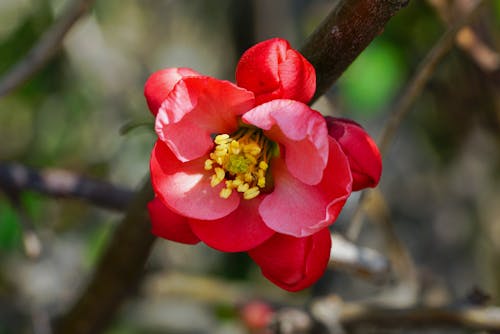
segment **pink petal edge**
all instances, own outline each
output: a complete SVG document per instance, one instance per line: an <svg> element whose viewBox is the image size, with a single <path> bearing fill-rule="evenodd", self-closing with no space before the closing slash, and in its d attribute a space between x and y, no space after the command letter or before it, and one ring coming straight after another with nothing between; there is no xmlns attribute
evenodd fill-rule
<svg viewBox="0 0 500 334"><path fill-rule="evenodd" d="M231 133L237 129L239 116L253 107L255 102L253 93L237 86L228 81L224 81L204 76L186 78L176 84L174 88L162 104L156 118L155 130L159 138L167 144L178 159L184 162L198 158L209 152L213 146L212 134Z"/></svg>
<svg viewBox="0 0 500 334"><path fill-rule="evenodd" d="M285 165L281 159L276 159L272 165L275 184L274 191L265 198L259 208L260 214L267 226L280 233L298 237L303 237L311 235L332 224L337 217L351 192L352 179L347 159L334 139L329 139L330 145L330 158L325 169L324 177L319 184L312 186L302 182L289 173Z"/></svg>
<svg viewBox="0 0 500 334"><path fill-rule="evenodd" d="M300 102L289 100L280 99L267 102L252 109L242 116L242 120L246 123L253 125L264 130L265 135L270 139L284 146L285 150L284 155L287 167L290 173L303 182L312 185L319 183L323 176L323 171L328 161L329 148L326 123L322 115Z"/></svg>

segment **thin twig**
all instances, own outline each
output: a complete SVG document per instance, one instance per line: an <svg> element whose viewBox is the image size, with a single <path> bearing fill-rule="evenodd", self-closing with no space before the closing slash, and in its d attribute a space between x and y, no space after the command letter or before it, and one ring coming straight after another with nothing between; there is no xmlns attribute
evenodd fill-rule
<svg viewBox="0 0 500 334"><path fill-rule="evenodd" d="M480 330L500 330L500 307L477 306L460 304L443 307L420 307L396 308L349 302L344 302L336 296L330 296L316 300L311 307L311 314L314 320L330 328L339 325L343 328L351 330L375 327L379 330L393 328L441 328L445 327Z"/></svg>
<svg viewBox="0 0 500 334"><path fill-rule="evenodd" d="M469 25L461 28L457 33L455 41L456 45L461 49L469 56L471 60L475 62L484 73L491 74L496 72L500 72L500 54L494 50L482 40L474 27ZM471 4L471 0L456 0L453 4L442 0L426 0L435 10L442 21L449 26L450 26L453 21L453 13L461 14L468 11Z"/></svg>
<svg viewBox="0 0 500 334"><path fill-rule="evenodd" d="M386 124L378 140L380 151L384 155L394 136L397 129L404 118L411 109L411 107L421 93L432 76L438 64L451 49L456 35L461 28L468 24L480 6L483 0L477 0L466 15L444 33L420 64L417 69L415 74L408 84L394 108L390 118Z"/></svg>
<svg viewBox="0 0 500 334"><path fill-rule="evenodd" d="M23 59L18 62L15 66L0 79L0 98L6 95L23 83L39 70L57 53L66 34L77 21L81 17L86 13L94 0L73 0L65 11L42 36Z"/></svg>
<svg viewBox="0 0 500 334"><path fill-rule="evenodd" d="M0 163L0 189L9 192L19 192L23 190L32 190L40 193L58 198L73 198L87 201L95 205L105 208L122 211L126 209L134 195L133 191L104 182L84 177L64 170L56 169L48 169L40 171L19 164L9 163Z"/></svg>
<svg viewBox="0 0 500 334"><path fill-rule="evenodd" d="M410 111L413 104L420 95L434 72L438 64L451 49L457 32L470 21L479 8L482 1L478 0L467 14L460 20L445 32L421 62L412 78L404 90L394 108L392 113L381 134L378 141L381 154L385 155L389 146L393 139L402 121ZM361 194L359 203L351 221L347 235L350 240L356 240L359 235L364 220L363 205L366 197L365 193L371 190L366 190Z"/></svg>

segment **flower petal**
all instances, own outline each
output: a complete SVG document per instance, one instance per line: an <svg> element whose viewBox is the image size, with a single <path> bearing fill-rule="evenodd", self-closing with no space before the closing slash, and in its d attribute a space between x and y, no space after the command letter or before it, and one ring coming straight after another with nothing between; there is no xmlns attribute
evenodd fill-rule
<svg viewBox="0 0 500 334"><path fill-rule="evenodd" d="M251 257L260 267L263 275L273 283L288 291L298 291L306 288L313 284L323 275L329 260L331 244L331 238L329 228L325 228L310 236L303 238L297 238L280 234L276 234L264 243L256 248L248 252Z"/></svg>
<svg viewBox="0 0 500 334"><path fill-rule="evenodd" d="M258 208L262 200L262 196L251 200L241 200L238 208L230 214L218 220L208 221L197 220L191 219L189 222L194 233L204 242L211 247L226 252L235 252L246 251L259 245L273 235L275 232L267 227L262 220L258 213Z"/></svg>
<svg viewBox="0 0 500 334"><path fill-rule="evenodd" d="M178 214L191 218L206 220L212 220L221 218L229 214L237 208L241 198L234 192L228 199L224 199L219 196L220 190L226 186L222 183L215 187L211 187L208 172L204 170L204 164L205 158L202 158L184 163L178 160L165 143L158 140L152 152L150 164L152 184L156 194L162 201Z"/></svg>
<svg viewBox="0 0 500 334"><path fill-rule="evenodd" d="M152 114L156 116L161 105L175 85L180 80L185 77L192 76L199 76L199 73L189 68L167 68L155 72L149 77L144 86L144 94L146 98L148 106Z"/></svg>
<svg viewBox="0 0 500 334"><path fill-rule="evenodd" d="M329 135L337 141L348 158L353 178L353 192L368 187L375 187L378 183L381 177L382 167L381 155L374 141L364 129L358 124L350 120L341 118L325 117L327 122Z"/></svg>
<svg viewBox="0 0 500 334"><path fill-rule="evenodd" d="M322 178L324 169L328 160L328 138L326 124L322 115L313 110L303 103L291 100L274 100L258 106L244 114L242 117L243 121L265 130L265 135L270 139L283 145L285 149L285 159L287 167L291 174L303 182L312 185L319 183Z"/></svg>
<svg viewBox="0 0 500 334"><path fill-rule="evenodd" d="M158 197L156 197L151 201L147 205L152 225L152 233L156 236L177 242L189 244L197 244L200 240L192 231L188 223L187 218L179 215L170 210L167 206L164 205Z"/></svg>
<svg viewBox="0 0 500 334"><path fill-rule="evenodd" d="M275 99L291 99L307 103L313 97L316 87L316 79L314 67L297 51L292 49L288 41L278 38L274 38L257 44L245 52L242 56L237 66L236 73L236 79L238 86L245 88L254 92L256 96L257 105Z"/></svg>
<svg viewBox="0 0 500 334"><path fill-rule="evenodd" d="M204 155L213 147L212 134L229 133L233 132L237 129L239 116L254 106L254 94L229 82L203 76L198 77L187 77L177 83L172 91L162 104L156 118L155 130L162 141L166 142L172 151L179 160L184 162L198 158Z"/></svg>
<svg viewBox="0 0 500 334"><path fill-rule="evenodd" d="M347 159L336 142L330 138L330 151L328 164L325 169L324 176L318 185L311 186L302 182L289 173L285 165L281 159L275 159L272 166L275 187L273 192L266 196L258 209L266 225L277 232L297 237L304 237L315 233L327 226L331 225L337 217L351 192L352 179Z"/></svg>

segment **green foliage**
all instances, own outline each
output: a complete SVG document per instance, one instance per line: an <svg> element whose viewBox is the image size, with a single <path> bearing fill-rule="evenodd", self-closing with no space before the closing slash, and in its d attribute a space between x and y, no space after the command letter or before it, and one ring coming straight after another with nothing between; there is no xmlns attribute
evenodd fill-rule
<svg viewBox="0 0 500 334"><path fill-rule="evenodd" d="M355 61L344 74L339 82L341 93L348 109L356 113L367 115L376 113L394 97L403 80L403 66L398 53L396 49L390 44L378 41L367 48Z"/></svg>
<svg viewBox="0 0 500 334"><path fill-rule="evenodd" d="M0 199L0 251L10 251L21 248L22 242L22 234L20 222L19 217L16 212L12 206L2 199Z"/></svg>

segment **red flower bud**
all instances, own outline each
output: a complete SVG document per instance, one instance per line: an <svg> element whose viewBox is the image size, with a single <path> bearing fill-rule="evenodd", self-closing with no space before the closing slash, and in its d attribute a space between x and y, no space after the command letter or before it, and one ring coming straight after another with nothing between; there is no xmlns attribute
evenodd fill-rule
<svg viewBox="0 0 500 334"><path fill-rule="evenodd" d="M347 119L330 117L326 117L329 135L335 139L340 144L341 148L348 159L353 179L352 190L355 191L370 187L375 187L378 183L380 179L382 168L381 155L374 141L364 129L360 125L353 121Z"/></svg>
<svg viewBox="0 0 500 334"><path fill-rule="evenodd" d="M316 86L316 80L315 71L312 65L297 51L292 49L288 41L279 38L275 38L260 43L247 50L242 56L237 66L236 73L236 79L238 86L243 87L255 93L257 105L275 99L291 99L305 103L309 102L314 94Z"/></svg>

